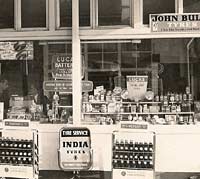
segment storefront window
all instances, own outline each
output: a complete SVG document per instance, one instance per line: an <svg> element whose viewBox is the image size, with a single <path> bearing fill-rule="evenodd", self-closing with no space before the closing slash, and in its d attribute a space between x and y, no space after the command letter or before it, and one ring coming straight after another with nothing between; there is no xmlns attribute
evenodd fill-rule
<svg viewBox="0 0 200 179"><path fill-rule="evenodd" d="M71 44L67 44L63 42L63 44L48 44L48 42L43 45L36 41L14 41L10 42L0 42L0 47L1 51L0 56L0 79L1 91L3 89L3 94L0 90L0 98L1 102L4 102L4 112L5 110L4 118L17 119L28 119L32 121L39 121L42 123L72 123L72 92L71 88L72 84L71 72L72 68L71 63ZM3 85L5 80L7 82L4 90ZM68 82L64 79L68 77ZM63 68L64 65L67 68Z"/></svg>
<svg viewBox="0 0 200 179"><path fill-rule="evenodd" d="M72 0L60 0L60 27L72 27ZM83 0L79 1L79 25L82 26L90 26L90 0Z"/></svg>
<svg viewBox="0 0 200 179"><path fill-rule="evenodd" d="M86 64L85 69L86 74L84 80L92 81L94 85L92 90L88 92L83 92L83 104L82 109L83 115L82 122L90 124L114 124L120 121L139 120L152 120L151 115L155 114L162 115L165 113L172 113L178 110L180 119L185 118L186 121L192 121L192 110L194 110L193 99L199 100L199 90L194 86L199 86L199 79L198 70L199 68L198 55L199 40L197 39L193 41L190 49L189 63L187 57L187 45L190 39L147 39L145 40L135 41L135 43L106 43L84 44L82 46L82 54L84 55ZM168 119L168 118L164 116L166 124ZM148 118L142 113L149 114ZM164 106L163 99L166 103ZM177 103L175 106L173 102Z"/></svg>
<svg viewBox="0 0 200 179"><path fill-rule="evenodd" d="M149 24L149 16L150 14L154 14L171 13L175 13L175 0L167 0L169 1L163 0L150 0L152 1L147 0L143 0L143 24Z"/></svg>
<svg viewBox="0 0 200 179"><path fill-rule="evenodd" d="M0 10L0 29L7 28L14 28L14 0L0 0L0 5L1 3Z"/></svg>
<svg viewBox="0 0 200 179"><path fill-rule="evenodd" d="M130 23L130 0L109 0L111 1L103 0L98 0L98 25L101 26L121 25L129 25Z"/></svg>
<svg viewBox="0 0 200 179"><path fill-rule="evenodd" d="M40 27L46 27L46 0L22 0L21 3L22 25L23 28ZM28 8L29 7L31 8Z"/></svg>
<svg viewBox="0 0 200 179"><path fill-rule="evenodd" d="M200 11L200 2L197 0L184 0L183 3L184 12L187 13L199 13Z"/></svg>

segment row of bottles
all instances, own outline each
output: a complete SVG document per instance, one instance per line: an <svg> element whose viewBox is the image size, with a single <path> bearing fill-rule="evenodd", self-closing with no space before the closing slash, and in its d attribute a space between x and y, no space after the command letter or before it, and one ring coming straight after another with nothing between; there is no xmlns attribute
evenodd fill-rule
<svg viewBox="0 0 200 179"><path fill-rule="evenodd" d="M113 145L113 168L117 168L134 169L152 169L153 167L153 161L154 147L153 142L149 141L143 141L145 142L140 141L136 141L125 139L115 139Z"/></svg>
<svg viewBox="0 0 200 179"><path fill-rule="evenodd" d="M153 152L153 143L151 142L133 142L133 140L127 141L129 140L115 140L114 144L113 148L114 146L113 150L118 151L127 151L142 152Z"/></svg>
<svg viewBox="0 0 200 179"><path fill-rule="evenodd" d="M13 157L7 156L0 156L0 164L6 164L17 165L21 165L19 164L24 165L29 165L33 164L33 159L30 157L26 158L28 157L17 157L11 156Z"/></svg>
<svg viewBox="0 0 200 179"><path fill-rule="evenodd" d="M0 150L0 156L18 156L31 157L32 155L32 151L22 150L12 150L8 149L10 150Z"/></svg>
<svg viewBox="0 0 200 179"><path fill-rule="evenodd" d="M142 161L126 160L115 160L117 159L113 160L113 168L118 169L118 168L122 169L120 168L127 169L152 169L153 167L153 162L151 161Z"/></svg>
<svg viewBox="0 0 200 179"><path fill-rule="evenodd" d="M27 149L31 149L33 146L33 141L31 140L21 140L10 138L12 139L6 138L0 138L0 148L16 148Z"/></svg>
<svg viewBox="0 0 200 179"><path fill-rule="evenodd" d="M33 140L21 139L16 139L7 137L4 137L0 138L0 164L19 165L34 165L38 163L38 161L36 160L34 163L34 156L37 159L38 149Z"/></svg>
<svg viewBox="0 0 200 179"><path fill-rule="evenodd" d="M117 159L130 160L147 160L151 161L153 160L153 156L152 154L142 153L122 153L117 152L113 153L113 159Z"/></svg>

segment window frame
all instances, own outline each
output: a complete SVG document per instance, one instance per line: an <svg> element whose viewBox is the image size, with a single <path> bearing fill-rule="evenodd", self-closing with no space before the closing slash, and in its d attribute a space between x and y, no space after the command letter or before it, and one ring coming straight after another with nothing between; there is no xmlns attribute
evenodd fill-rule
<svg viewBox="0 0 200 179"><path fill-rule="evenodd" d="M55 10L56 8L56 14L55 21L56 25L55 29L58 30L70 30L73 28L71 27L61 27L60 24L60 0L54 0L56 1L55 4L56 2L55 8L56 6ZM93 23L94 15L95 15L93 10L94 6L94 0L89 0L90 2L90 25L88 26L79 26L80 29L91 29L93 27ZM73 15L72 17L72 23L73 21Z"/></svg>
<svg viewBox="0 0 200 179"><path fill-rule="evenodd" d="M133 12L134 14L133 6L134 2L133 1L135 0L129 0L130 8L129 14L130 16L129 25L105 25L107 26L103 25L99 25L98 18L98 0L94 0L95 6L94 5L95 11L95 16L92 18L95 18L95 28L108 28L106 29L113 28L117 28L128 27L132 27L133 25L133 20L134 16Z"/></svg>
<svg viewBox="0 0 200 179"><path fill-rule="evenodd" d="M21 30L31 31L34 30L48 30L49 26L49 13L50 15L49 10L49 2L50 1L46 0L46 27L22 27L22 11L21 4L21 0L17 0L18 4L17 10L18 12L18 16L19 14L21 15L17 17L18 20L16 21L20 21L17 23L19 23L19 27L17 27Z"/></svg>

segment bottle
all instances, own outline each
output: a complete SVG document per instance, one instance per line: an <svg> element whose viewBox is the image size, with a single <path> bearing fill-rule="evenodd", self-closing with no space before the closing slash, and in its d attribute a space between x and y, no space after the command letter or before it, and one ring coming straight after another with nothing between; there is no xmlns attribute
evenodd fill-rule
<svg viewBox="0 0 200 179"><path fill-rule="evenodd" d="M144 144L144 152L148 152L148 145L146 141Z"/></svg>
<svg viewBox="0 0 200 179"><path fill-rule="evenodd" d="M114 148L117 152L119 149L119 141L117 139L115 142Z"/></svg>
<svg viewBox="0 0 200 179"><path fill-rule="evenodd" d="M113 168L117 168L118 166L118 161L117 160L113 160Z"/></svg>
<svg viewBox="0 0 200 179"><path fill-rule="evenodd" d="M129 149L129 145L127 140L125 140L125 144L124 148L127 152Z"/></svg>
<svg viewBox="0 0 200 179"><path fill-rule="evenodd" d="M153 143L150 142L149 145L149 152L153 152Z"/></svg>
<svg viewBox="0 0 200 179"><path fill-rule="evenodd" d="M124 141L122 139L120 142L120 150L123 151L124 149Z"/></svg>
<svg viewBox="0 0 200 179"><path fill-rule="evenodd" d="M119 157L118 153L117 152L114 156L115 159L118 159Z"/></svg>
<svg viewBox="0 0 200 179"><path fill-rule="evenodd" d="M32 158L28 158L28 164L32 164Z"/></svg>
<svg viewBox="0 0 200 179"><path fill-rule="evenodd" d="M130 160L133 160L133 154L130 154L129 157Z"/></svg>
<svg viewBox="0 0 200 179"><path fill-rule="evenodd" d="M133 151L133 142L134 141L130 140L129 147L129 151Z"/></svg>
<svg viewBox="0 0 200 179"><path fill-rule="evenodd" d="M130 163L130 167L132 168L136 168L136 162L133 160L131 160Z"/></svg>
<svg viewBox="0 0 200 179"><path fill-rule="evenodd" d="M143 152L143 143L141 142L137 145L139 145L139 151L142 152Z"/></svg>
<svg viewBox="0 0 200 179"><path fill-rule="evenodd" d="M135 142L134 151L137 152L138 152L139 148L138 147L138 142Z"/></svg>

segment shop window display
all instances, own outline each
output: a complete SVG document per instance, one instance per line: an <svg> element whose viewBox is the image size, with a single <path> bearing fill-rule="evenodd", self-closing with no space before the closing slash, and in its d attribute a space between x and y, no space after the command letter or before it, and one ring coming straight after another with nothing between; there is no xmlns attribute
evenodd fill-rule
<svg viewBox="0 0 200 179"><path fill-rule="evenodd" d="M86 66L87 80L93 81L95 90L88 93L83 93L83 123L114 124L120 121L144 121L155 124L155 123L170 124L174 123L181 124L190 124L194 123L194 98L197 99L198 92L192 93L193 87L188 80L188 76L194 80L196 78L190 70L191 69L198 65L193 53L189 54L192 56L189 65L184 52L189 39L178 39L174 40L170 39L156 39L152 40L142 40L138 43L131 43L89 44L85 44L88 50L86 57L86 64L90 65ZM107 54L111 54L108 59L105 58ZM196 84L199 82L196 79ZM105 66L106 63L110 65Z"/></svg>
<svg viewBox="0 0 200 179"><path fill-rule="evenodd" d="M169 1L161 0L150 0L152 1L147 0L143 0L143 24L149 24L149 16L150 14L154 14L171 13L175 13L175 0L167 0Z"/></svg>
<svg viewBox="0 0 200 179"><path fill-rule="evenodd" d="M22 0L21 3L21 10L22 18L21 16L22 22L22 28L40 27L46 27L46 0L33 0L35 1L29 0ZM27 7L31 7L32 8L27 8Z"/></svg>
<svg viewBox="0 0 200 179"><path fill-rule="evenodd" d="M61 85L65 84L63 79L54 76L55 70L53 61L55 58L55 56L60 59L66 57L62 55L67 53L70 58L67 58L67 62L70 69L71 68L71 44L57 44L47 45L45 54L48 54L48 56L43 55L44 46L40 44L36 41L17 41L13 42L1 42L1 46L2 52L0 55L1 73L2 82L6 81L8 85L8 97L6 102L4 98L0 99L4 104L5 113L4 118L17 119L28 119L34 121L39 121L43 123L69 123L68 118L72 123L71 119L72 113L72 97L71 93L65 93L65 90L56 87L48 88L47 84L57 84ZM7 49L10 49L9 53L6 57ZM71 72L69 68L68 70L71 76ZM66 63L63 60L61 64ZM58 63L61 65L60 60Z"/></svg>
<svg viewBox="0 0 200 179"><path fill-rule="evenodd" d="M14 0L1 0L0 3L1 4L0 9L0 29L10 28L14 28Z"/></svg>
<svg viewBox="0 0 200 179"><path fill-rule="evenodd" d="M98 25L100 26L104 26L121 25L130 25L130 0L112 0L108 1L104 0L98 0Z"/></svg>

